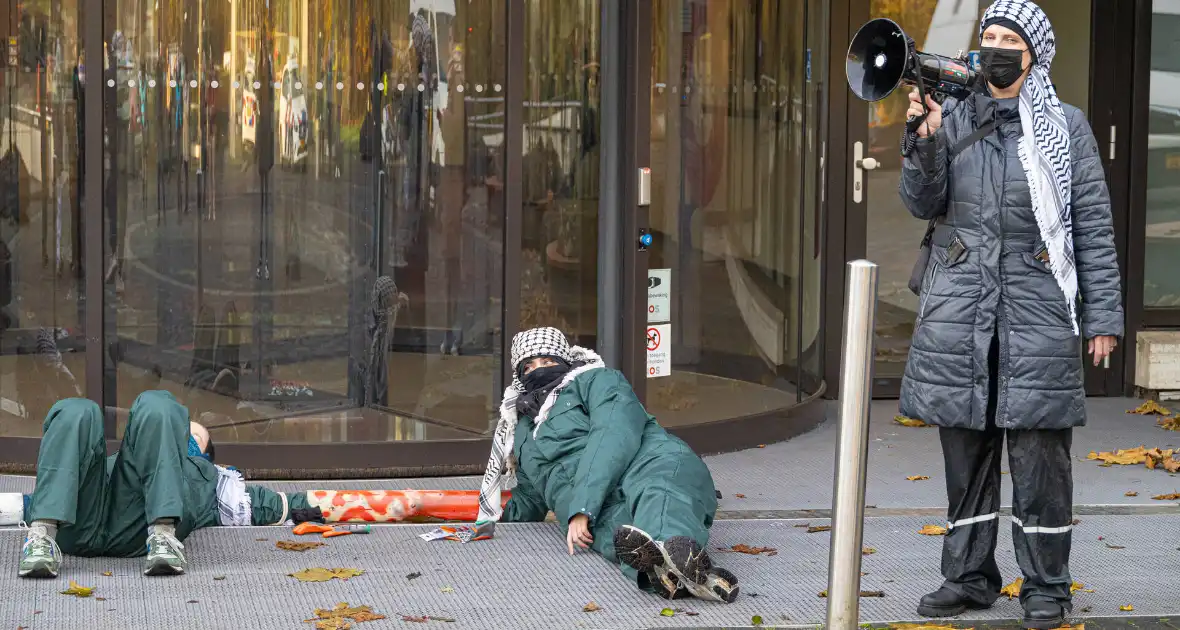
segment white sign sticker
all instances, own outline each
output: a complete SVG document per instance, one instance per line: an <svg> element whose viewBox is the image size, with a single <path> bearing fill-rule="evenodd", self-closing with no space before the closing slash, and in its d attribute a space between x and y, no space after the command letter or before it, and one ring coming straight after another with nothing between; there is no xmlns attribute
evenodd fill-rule
<svg viewBox="0 0 1180 630"><path fill-rule="evenodd" d="M669 322L671 313L670 306L671 278L671 269L649 269L648 274L648 323L654 323Z"/></svg>
<svg viewBox="0 0 1180 630"><path fill-rule="evenodd" d="M670 352L671 334L671 324L648 325L646 332L646 341L648 378L655 378L669 376L671 372L671 356Z"/></svg>

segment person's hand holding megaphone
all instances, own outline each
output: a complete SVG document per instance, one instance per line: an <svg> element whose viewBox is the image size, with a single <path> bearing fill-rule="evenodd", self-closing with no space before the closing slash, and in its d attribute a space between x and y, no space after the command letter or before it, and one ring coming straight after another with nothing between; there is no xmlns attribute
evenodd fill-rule
<svg viewBox="0 0 1180 630"><path fill-rule="evenodd" d="M942 125L942 108L930 95L926 95L926 108L922 105L918 89L916 87L909 95L910 104L906 117L911 120L925 116L925 121L918 128L916 134L923 139L934 134Z"/></svg>

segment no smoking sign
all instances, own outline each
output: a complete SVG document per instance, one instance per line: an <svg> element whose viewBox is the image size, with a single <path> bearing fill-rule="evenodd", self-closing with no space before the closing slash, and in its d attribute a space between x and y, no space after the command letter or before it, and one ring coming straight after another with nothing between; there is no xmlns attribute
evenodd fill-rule
<svg viewBox="0 0 1180 630"><path fill-rule="evenodd" d="M671 375L671 364L669 348L667 342L670 338L671 324L660 324L649 326L646 330L647 369L649 379Z"/></svg>

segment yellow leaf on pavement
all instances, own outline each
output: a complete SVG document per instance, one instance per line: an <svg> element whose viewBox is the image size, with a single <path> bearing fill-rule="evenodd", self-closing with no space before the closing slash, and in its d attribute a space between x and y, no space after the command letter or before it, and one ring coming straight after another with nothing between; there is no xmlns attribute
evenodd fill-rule
<svg viewBox="0 0 1180 630"><path fill-rule="evenodd" d="M1124 496L1129 497L1134 497L1138 496L1138 492L1134 491L1127 491Z"/></svg>
<svg viewBox="0 0 1180 630"><path fill-rule="evenodd" d="M1145 415L1157 415L1166 416L1171 415L1171 411L1164 407L1154 400L1149 400L1134 409L1126 411L1130 414Z"/></svg>
<svg viewBox="0 0 1180 630"><path fill-rule="evenodd" d="M917 533L928 536L942 536L947 533L947 529L945 527L929 524L922 527Z"/></svg>
<svg viewBox="0 0 1180 630"><path fill-rule="evenodd" d="M894 419L895 422L903 426L914 428L920 428L929 427L930 425L920 420L915 419L900 415L896 415Z"/></svg>
<svg viewBox="0 0 1180 630"><path fill-rule="evenodd" d="M862 550L862 555L872 555L876 553L877 551L875 548L871 547L864 547Z"/></svg>
<svg viewBox="0 0 1180 630"><path fill-rule="evenodd" d="M1165 430L1176 431L1180 431L1180 415L1170 418L1164 418L1159 420L1156 424Z"/></svg>
<svg viewBox="0 0 1180 630"><path fill-rule="evenodd" d="M364 572L360 570L351 568L310 568L288 575L302 582L326 582L335 579L346 580L363 574Z"/></svg>
<svg viewBox="0 0 1180 630"><path fill-rule="evenodd" d="M583 606L583 612L593 612L601 610L601 607L594 602L592 601Z"/></svg>
<svg viewBox="0 0 1180 630"><path fill-rule="evenodd" d="M1147 450L1145 446L1141 446L1131 449L1120 449L1114 452L1092 452L1088 455L1088 459L1093 460L1100 460L1106 464L1129 465L1142 464L1147 461Z"/></svg>
<svg viewBox="0 0 1180 630"><path fill-rule="evenodd" d="M1008 596L1011 599L1018 597L1023 584L1023 578L1019 578L1002 588L1000 594Z"/></svg>
<svg viewBox="0 0 1180 630"><path fill-rule="evenodd" d="M1120 611L1129 612L1135 611L1134 610L1134 606L1129 604L1127 605L1120 606Z"/></svg>
<svg viewBox="0 0 1180 630"><path fill-rule="evenodd" d="M905 480L912 481L919 481L927 480L931 479L927 476L917 475L912 476L907 476Z"/></svg>
<svg viewBox="0 0 1180 630"><path fill-rule="evenodd" d="M82 598L90 597L93 593L95 587L87 587L81 586L72 580L69 583L69 588L66 590L61 592L61 594L70 595Z"/></svg>
<svg viewBox="0 0 1180 630"><path fill-rule="evenodd" d="M1180 500L1180 493L1173 493L1169 494L1163 494L1151 497L1154 500L1163 500L1165 501Z"/></svg>
<svg viewBox="0 0 1180 630"><path fill-rule="evenodd" d="M1075 581L1071 585L1070 591L1071 595L1079 591L1089 593L1095 593L1094 589L1090 589L1086 588L1084 584Z"/></svg>

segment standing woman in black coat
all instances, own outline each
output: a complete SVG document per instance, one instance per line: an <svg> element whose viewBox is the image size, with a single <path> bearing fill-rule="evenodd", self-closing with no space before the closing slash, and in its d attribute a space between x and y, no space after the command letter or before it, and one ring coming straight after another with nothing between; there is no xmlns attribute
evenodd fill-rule
<svg viewBox="0 0 1180 630"><path fill-rule="evenodd" d="M980 31L983 79L972 96L940 106L911 94L910 116L928 114L902 172L901 197L916 218L935 219L930 256L920 293L918 318L901 390L900 413L939 426L947 479L948 529L942 557L943 586L920 599L919 614L936 618L992 606L1004 582L994 558L999 525L1001 452L1007 441L1013 487L1012 533L1017 558L1024 580L1020 596L1028 628L1058 628L1071 605L1069 559L1072 527L1072 481L1070 455L1072 428L1085 424L1083 345L1095 366L1109 355L1123 331L1120 283L1108 193L1098 147L1083 112L1060 102L1048 74L1056 50L1053 29L1042 9L1029 0L998 0L983 14ZM976 130L985 130L979 141L968 142Z"/></svg>

